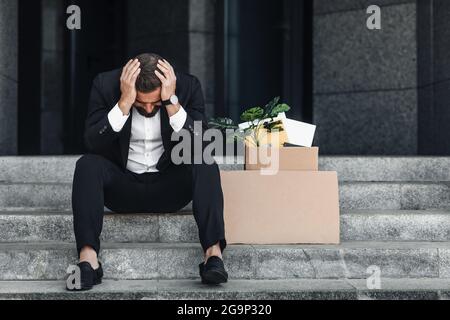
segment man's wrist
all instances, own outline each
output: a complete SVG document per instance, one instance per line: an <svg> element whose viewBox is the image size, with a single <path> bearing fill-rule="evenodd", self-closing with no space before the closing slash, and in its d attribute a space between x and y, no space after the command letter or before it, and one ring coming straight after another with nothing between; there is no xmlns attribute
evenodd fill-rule
<svg viewBox="0 0 450 320"><path fill-rule="evenodd" d="M118 105L124 116L128 116L130 112L132 106L133 105L128 103L123 101L124 100L119 100Z"/></svg>
<svg viewBox="0 0 450 320"><path fill-rule="evenodd" d="M176 94L174 93L167 96L163 97L161 97L162 101L170 101L170 98Z"/></svg>
<svg viewBox="0 0 450 320"><path fill-rule="evenodd" d="M167 105L166 108L167 111L169 116L170 117L178 113L178 112L181 108L181 106L179 103L176 105Z"/></svg>

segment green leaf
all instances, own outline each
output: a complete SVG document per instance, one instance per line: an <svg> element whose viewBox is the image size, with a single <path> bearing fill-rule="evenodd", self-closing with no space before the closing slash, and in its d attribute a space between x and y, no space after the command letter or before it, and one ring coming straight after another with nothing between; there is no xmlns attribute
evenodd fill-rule
<svg viewBox="0 0 450 320"><path fill-rule="evenodd" d="M267 118L272 116L273 111L278 104L280 100L280 97L275 97L274 99L267 104L264 110L264 117Z"/></svg>
<svg viewBox="0 0 450 320"><path fill-rule="evenodd" d="M291 109L289 105L285 104L279 104L275 106L271 112L270 117L274 118L278 116L280 113L287 112Z"/></svg>
<svg viewBox="0 0 450 320"><path fill-rule="evenodd" d="M264 110L260 107L255 107L245 111L241 116L241 120L245 122L252 122L261 118L264 114Z"/></svg>
<svg viewBox="0 0 450 320"><path fill-rule="evenodd" d="M273 108L279 103L280 99L280 97L276 97L266 105L266 108Z"/></svg>

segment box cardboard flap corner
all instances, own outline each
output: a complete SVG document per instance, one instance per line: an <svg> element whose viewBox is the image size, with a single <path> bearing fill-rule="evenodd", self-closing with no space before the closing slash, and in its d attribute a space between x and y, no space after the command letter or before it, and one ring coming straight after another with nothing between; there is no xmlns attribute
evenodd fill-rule
<svg viewBox="0 0 450 320"><path fill-rule="evenodd" d="M269 168L273 165L272 161L278 161L278 169L292 171L290 170L305 171L319 171L319 147L313 147L309 148L305 147L282 147L278 148L265 146L256 148L247 144L245 146L245 170L259 170ZM278 157L272 157L272 152L278 152Z"/></svg>
<svg viewBox="0 0 450 320"><path fill-rule="evenodd" d="M226 237L228 244L340 244L340 230L338 180L336 172L281 171L276 175L261 175L259 171L221 171L222 186L224 195L224 213Z"/></svg>
<svg viewBox="0 0 450 320"><path fill-rule="evenodd" d="M316 126L301 122L288 119L282 113L279 117L274 119L273 122L281 122L282 131L268 132L263 125L257 128L259 145L258 148L253 140L249 136L245 140L245 170L258 170L268 168L276 164L280 170L318 171L319 167L318 161L319 151L319 147L312 147ZM294 145L298 145L298 147L284 147L285 142ZM240 124L240 128L247 128L249 123ZM276 160L270 155L277 151ZM277 163L271 163L271 161L277 161Z"/></svg>

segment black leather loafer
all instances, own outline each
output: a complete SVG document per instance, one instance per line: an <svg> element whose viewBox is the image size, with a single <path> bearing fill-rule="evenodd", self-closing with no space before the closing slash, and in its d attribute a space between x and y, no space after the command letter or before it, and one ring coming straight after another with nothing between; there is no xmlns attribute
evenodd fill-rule
<svg viewBox="0 0 450 320"><path fill-rule="evenodd" d="M225 269L224 265L223 260L218 257L214 256L207 260L206 264L202 262L199 266L200 275L203 284L216 285L228 282L228 274Z"/></svg>
<svg viewBox="0 0 450 320"><path fill-rule="evenodd" d="M92 267L90 263L86 262L82 262L77 265L80 269L81 288L77 289L77 288L72 289L66 288L67 290L72 291L84 291L91 290L94 285L102 284L103 272L101 263L99 261L99 268L95 270Z"/></svg>

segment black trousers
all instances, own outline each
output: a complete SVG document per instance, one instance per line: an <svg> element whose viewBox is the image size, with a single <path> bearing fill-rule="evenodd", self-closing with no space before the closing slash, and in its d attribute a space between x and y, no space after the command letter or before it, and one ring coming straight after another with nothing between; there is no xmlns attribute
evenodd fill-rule
<svg viewBox="0 0 450 320"><path fill-rule="evenodd" d="M115 213L171 213L179 211L192 201L194 216L199 229L199 237L204 252L219 241L222 253L226 247L223 213L223 196L218 165L197 164L193 165L172 165L163 172L154 173L136 174L128 170L124 171L111 161L101 156L88 154L77 160L73 183L72 197L73 221L78 254L84 246L91 246L98 254L100 250L100 236L102 231L105 206Z"/></svg>

